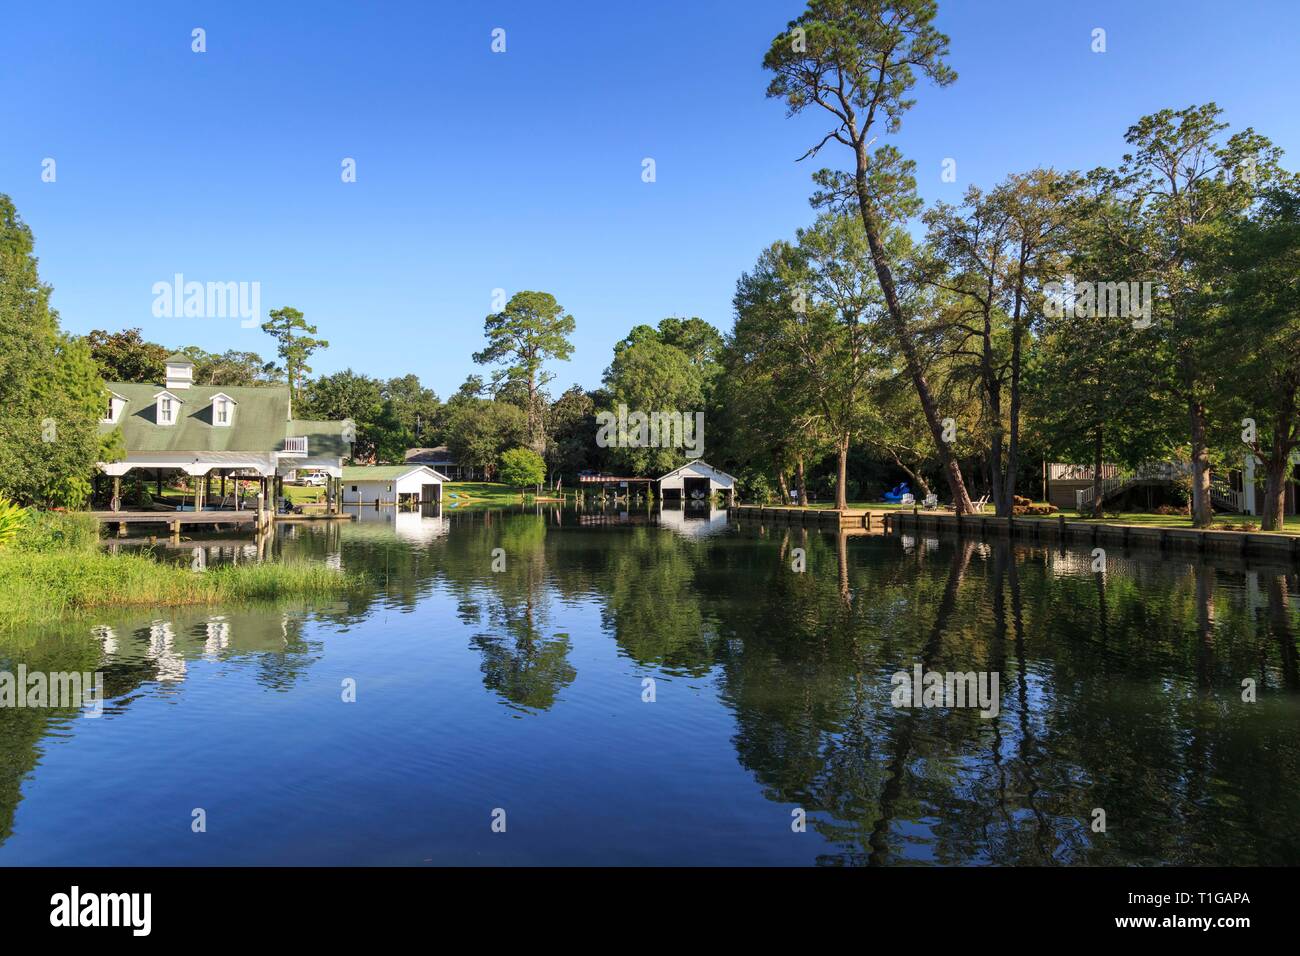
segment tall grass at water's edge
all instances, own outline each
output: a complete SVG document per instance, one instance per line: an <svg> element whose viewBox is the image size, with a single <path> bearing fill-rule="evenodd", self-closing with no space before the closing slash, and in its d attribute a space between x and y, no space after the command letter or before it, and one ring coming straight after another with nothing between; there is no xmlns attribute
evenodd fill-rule
<svg viewBox="0 0 1300 956"><path fill-rule="evenodd" d="M338 596L364 588L363 577L339 572L318 564L280 562L217 567L201 572L157 561L145 554L110 554L99 550L97 522L90 515L33 513L26 527L0 549L0 632L27 625L45 623L106 607L156 607L250 602L288 598Z"/></svg>

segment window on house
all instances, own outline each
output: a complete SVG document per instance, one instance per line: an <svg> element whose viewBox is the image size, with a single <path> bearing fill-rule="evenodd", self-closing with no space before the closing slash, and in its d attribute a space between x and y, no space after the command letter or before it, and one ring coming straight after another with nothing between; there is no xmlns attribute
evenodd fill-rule
<svg viewBox="0 0 1300 956"><path fill-rule="evenodd" d="M107 422L113 420L113 400L110 396L107 403L107 409L104 418Z"/></svg>
<svg viewBox="0 0 1300 956"><path fill-rule="evenodd" d="M172 400L165 397L161 401L161 416L163 422L170 423L173 415Z"/></svg>
<svg viewBox="0 0 1300 956"><path fill-rule="evenodd" d="M220 425L228 424L229 420L229 403L224 399L219 399L216 403L216 423Z"/></svg>
<svg viewBox="0 0 1300 956"><path fill-rule="evenodd" d="M352 485L351 487L351 491L355 493L356 492L358 491L358 487L356 485Z"/></svg>

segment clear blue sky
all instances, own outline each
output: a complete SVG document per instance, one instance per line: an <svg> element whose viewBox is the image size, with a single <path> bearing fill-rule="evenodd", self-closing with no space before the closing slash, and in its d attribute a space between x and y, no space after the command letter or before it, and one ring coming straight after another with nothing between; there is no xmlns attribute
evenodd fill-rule
<svg viewBox="0 0 1300 956"><path fill-rule="evenodd" d="M36 234L41 269L67 330L134 327L167 345L274 352L269 338L231 319L154 319L152 285L178 272L195 281L260 281L263 311L289 303L303 310L333 345L313 362L317 373L350 367L382 377L414 371L445 398L472 370L493 288L550 290L578 320L573 361L557 365L555 387L598 384L613 344L633 326L671 315L698 315L727 330L735 281L765 245L810 222L811 165L793 161L828 128L821 116L787 120L781 104L766 99L761 58L771 38L804 8L797 0L697 0L689 3L177 2L63 3L7 3L0 29L0 183ZM1162 0L1074 3L1021 0L941 0L939 26L949 34L958 82L942 91L923 84L895 142L915 162L924 198L957 200L965 189L1039 164L1084 169L1118 160L1125 128L1143 113L1215 99L1235 128L1253 126L1287 151L1284 164L1296 169L1300 121L1291 79L1300 33L1300 5L1293 0ZM342 158L357 159L358 183L340 182ZM208 53L190 52L192 28L206 29ZM1090 52L1092 28L1107 30L1107 53ZM939 180L944 157L957 159L957 183ZM506 29L507 53L491 53L491 30ZM641 182L642 158L656 159L657 183ZM57 182L40 181L45 157L57 161ZM848 157L828 146L821 158L842 166Z"/></svg>

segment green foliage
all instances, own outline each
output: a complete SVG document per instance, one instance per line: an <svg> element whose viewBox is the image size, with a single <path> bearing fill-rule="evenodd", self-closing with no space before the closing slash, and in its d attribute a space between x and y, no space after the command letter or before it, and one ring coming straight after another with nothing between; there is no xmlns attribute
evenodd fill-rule
<svg viewBox="0 0 1300 956"><path fill-rule="evenodd" d="M160 563L148 555L126 554L113 555L96 550L63 549L40 553L5 549L0 552L0 631L34 623L47 623L103 607L164 607L190 605L236 604L294 597L321 597L358 592L367 587L360 577L338 573L319 563L290 563L272 562L223 566L199 573L175 565Z"/></svg>
<svg viewBox="0 0 1300 956"><path fill-rule="evenodd" d="M692 418L697 412L706 415L704 440L708 443L720 393L724 340L714 327L700 319L671 317L661 321L657 327L639 325L614 347L614 359L604 375L605 390L594 404L604 411L615 414L622 404L631 412L680 414ZM609 466L635 474L660 475L689 460L687 450L680 447L627 447L606 450ZM599 458L593 451L595 429L586 435L590 457Z"/></svg>
<svg viewBox="0 0 1300 956"><path fill-rule="evenodd" d="M485 319L484 333L488 341L487 347L473 356L475 362L481 364L501 363L505 366L494 375L494 385L510 382L524 388L529 445L540 451L543 446L543 404L539 393L553 377L544 371L544 363L551 359L568 360L573 348L569 339L576 325L574 317L565 313L552 294L534 291L522 291L513 295L502 312L491 314Z"/></svg>
<svg viewBox="0 0 1300 956"><path fill-rule="evenodd" d="M95 516L82 512L62 512L27 509L25 513L24 530L13 546L15 551L26 553L75 552L90 552L95 550L99 543L99 525Z"/></svg>
<svg viewBox="0 0 1300 956"><path fill-rule="evenodd" d="M77 506L86 499L99 445L98 426L107 398L98 366L87 343L61 333L57 313L49 308L50 287L40 282L31 233L7 196L0 194L0 493L22 504Z"/></svg>
<svg viewBox="0 0 1300 956"><path fill-rule="evenodd" d="M29 522L29 511L0 495L0 547L6 546L21 532L26 528Z"/></svg>
<svg viewBox="0 0 1300 956"><path fill-rule="evenodd" d="M261 327L262 331L276 339L278 344L277 352L284 363L291 401L296 401L300 381L312 371L306 361L316 350L330 346L327 340L315 338L317 327L307 323L301 311L290 306L268 312L268 319Z"/></svg>
<svg viewBox="0 0 1300 956"><path fill-rule="evenodd" d="M301 397L296 404L295 415L307 418L338 421L350 420L356 425L356 439L353 445L353 457L366 462L376 455L382 441L381 428L384 421L384 402L380 380L348 369L307 381L302 386Z"/></svg>
<svg viewBox="0 0 1300 956"><path fill-rule="evenodd" d="M460 398L449 403L447 430L449 449L460 464L482 470L490 480L495 476L500 458L507 449L521 445L527 440L527 419L525 413L514 405L493 400Z"/></svg>
<svg viewBox="0 0 1300 956"><path fill-rule="evenodd" d="M390 406L394 425L400 436L393 444L400 444L404 447L419 446L433 446L443 443L441 427L442 404L434 391L423 386L415 374L408 375L388 379L381 388L381 395Z"/></svg>
<svg viewBox="0 0 1300 956"><path fill-rule="evenodd" d="M165 374L165 359L171 351L163 346L143 339L139 327L113 333L97 329L87 334L86 341L105 381L129 383L160 383Z"/></svg>
<svg viewBox="0 0 1300 956"><path fill-rule="evenodd" d="M277 383L283 380L282 370L276 366L274 362L266 361L256 352L229 349L222 353L209 353L195 346L188 346L180 350L194 361L193 376L195 384L211 386L252 386Z"/></svg>
<svg viewBox="0 0 1300 956"><path fill-rule="evenodd" d="M546 418L547 434L546 464L551 471L557 473L565 482L574 483L580 471L589 469L598 470L600 463L600 451L594 441L598 426L595 417L596 402L593 394L576 385L563 393L548 409Z"/></svg>
<svg viewBox="0 0 1300 956"><path fill-rule="evenodd" d="M545 482L546 472L545 462L542 457L529 448L517 447L503 452L500 459L499 478L503 483L521 488L537 486Z"/></svg>

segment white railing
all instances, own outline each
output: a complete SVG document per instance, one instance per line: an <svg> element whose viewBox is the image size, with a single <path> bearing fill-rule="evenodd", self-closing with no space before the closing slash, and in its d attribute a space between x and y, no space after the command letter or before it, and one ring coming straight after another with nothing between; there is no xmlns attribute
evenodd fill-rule
<svg viewBox="0 0 1300 956"><path fill-rule="evenodd" d="M1091 481L1093 477L1093 465L1059 463L1048 463L1048 480L1075 481ZM1120 475L1120 466L1113 464L1103 463L1101 467L1102 480Z"/></svg>
<svg viewBox="0 0 1300 956"><path fill-rule="evenodd" d="M285 439L282 454L287 455L302 456L306 456L308 452L308 441L307 437L289 437Z"/></svg>
<svg viewBox="0 0 1300 956"><path fill-rule="evenodd" d="M1100 485L1101 499L1105 499L1141 481L1173 481L1192 474L1191 462L1153 462L1140 466L1128 475L1118 475L1103 479ZM1211 480L1211 501L1236 512L1245 512L1245 492L1233 489L1225 480ZM1096 488L1089 487L1076 491L1076 509L1082 511L1093 504Z"/></svg>
<svg viewBox="0 0 1300 956"><path fill-rule="evenodd" d="M1103 501L1107 498L1135 480L1132 476L1114 476L1101 480L1100 485L1101 497ZM1084 489L1076 490L1076 509L1081 511L1092 504L1098 487L1094 485Z"/></svg>
<svg viewBox="0 0 1300 956"><path fill-rule="evenodd" d="M1101 496L1102 500L1141 481L1172 481L1191 474L1191 462L1166 462L1146 462L1127 475L1116 474L1108 478L1104 478L1100 485ZM1090 487L1076 492L1076 506L1079 511L1093 504L1095 488ZM1090 469L1087 477L1091 477Z"/></svg>
<svg viewBox="0 0 1300 956"><path fill-rule="evenodd" d="M1241 513L1245 511L1245 491L1234 490L1227 482L1211 481L1211 498L1212 502L1220 504L1236 512Z"/></svg>

